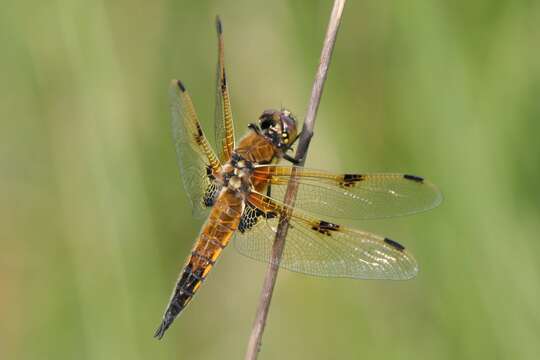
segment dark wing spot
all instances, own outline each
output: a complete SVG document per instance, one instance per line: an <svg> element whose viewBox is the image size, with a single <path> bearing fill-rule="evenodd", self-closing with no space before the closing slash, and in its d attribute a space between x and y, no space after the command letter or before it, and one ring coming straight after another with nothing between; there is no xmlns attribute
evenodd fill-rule
<svg viewBox="0 0 540 360"><path fill-rule="evenodd" d="M353 186L356 182L364 180L364 176L360 174L344 174L342 183L341 184L342 186L349 187Z"/></svg>
<svg viewBox="0 0 540 360"><path fill-rule="evenodd" d="M404 174L403 177L408 180L417 181L415 182L420 182L420 183L424 181L425 180L421 177L413 175L408 174Z"/></svg>
<svg viewBox="0 0 540 360"><path fill-rule="evenodd" d="M395 249L399 251L402 251L406 248L397 242L391 239L387 238L385 238L384 241L386 243Z"/></svg>
<svg viewBox="0 0 540 360"><path fill-rule="evenodd" d="M197 128L198 136L202 137L203 136L203 132L201 127L199 123L197 123L196 126Z"/></svg>
<svg viewBox="0 0 540 360"><path fill-rule="evenodd" d="M363 176L360 174L345 174L344 177L344 181L359 181L363 179Z"/></svg>
<svg viewBox="0 0 540 360"><path fill-rule="evenodd" d="M185 92L186 90L185 86L183 84L180 80L177 80L177 84L179 88L182 92Z"/></svg>
<svg viewBox="0 0 540 360"><path fill-rule="evenodd" d="M207 177L211 179L211 180L215 179L215 176L213 175L213 171L211 166L209 165L207 165L206 168L206 173Z"/></svg>
<svg viewBox="0 0 540 360"><path fill-rule="evenodd" d="M194 138L194 140L200 147L203 143L204 136L203 131L199 123L196 123L196 126L197 134L193 134Z"/></svg>
<svg viewBox="0 0 540 360"><path fill-rule="evenodd" d="M331 235L331 231L335 231L339 230L340 226L337 224L332 223L321 220L319 223L312 226L312 229L319 232L319 233L324 234L329 236Z"/></svg>
<svg viewBox="0 0 540 360"><path fill-rule="evenodd" d="M339 229L339 225L337 224L332 223L321 220L319 225L320 227L320 228L329 230L334 231Z"/></svg>

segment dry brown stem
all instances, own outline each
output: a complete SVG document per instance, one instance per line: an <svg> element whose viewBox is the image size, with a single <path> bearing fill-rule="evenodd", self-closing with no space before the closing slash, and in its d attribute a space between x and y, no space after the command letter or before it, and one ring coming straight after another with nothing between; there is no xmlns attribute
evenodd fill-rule
<svg viewBox="0 0 540 360"><path fill-rule="evenodd" d="M320 102L337 34L341 21L342 15L346 0L335 0L330 17L329 23L324 41L319 64L315 78L310 99L295 158L300 161L298 166L303 166L306 158L308 149L313 133L316 115ZM272 260L265 275L261 295L247 349L245 360L255 360L260 350L262 337L278 272L280 260L283 252L289 223L288 218L289 214L285 213L281 216L272 251ZM296 196L298 186L293 173L285 194L284 203L289 206L293 206Z"/></svg>

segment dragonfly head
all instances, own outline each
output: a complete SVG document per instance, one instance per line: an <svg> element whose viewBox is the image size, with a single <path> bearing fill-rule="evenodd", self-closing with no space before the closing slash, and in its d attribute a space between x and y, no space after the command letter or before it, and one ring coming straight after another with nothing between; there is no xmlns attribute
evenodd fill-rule
<svg viewBox="0 0 540 360"><path fill-rule="evenodd" d="M295 140L297 136L297 126L295 117L287 110L284 109L280 110L265 110L259 118L259 125L264 136L268 138L278 149L287 149Z"/></svg>

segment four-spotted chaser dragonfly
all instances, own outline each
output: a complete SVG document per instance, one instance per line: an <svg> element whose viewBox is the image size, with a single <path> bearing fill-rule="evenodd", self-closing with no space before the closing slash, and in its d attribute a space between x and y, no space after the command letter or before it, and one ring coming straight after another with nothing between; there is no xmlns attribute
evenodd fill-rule
<svg viewBox="0 0 540 360"><path fill-rule="evenodd" d="M266 110L239 141L235 141L229 89L224 64L224 51L222 27L219 17L216 21L218 40L217 87L217 102L215 122L215 132L218 155L214 152L202 129L189 93L182 82L174 80L171 85L172 117L173 134L183 183L196 215L208 216L177 282L155 337L161 338L177 316L184 309L207 276L222 251L233 237L238 252L264 262L272 262L272 247L280 215L287 212L290 216L290 226L279 267L311 275L367 279L410 279L419 271L415 259L396 241L367 232L349 228L319 217L367 219L383 218L411 214L430 209L441 203L441 195L435 186L418 176L405 174L362 174L354 173L338 174L294 166L295 160L288 154L298 136L296 118L287 110ZM284 192L293 173L299 186L294 208L289 208L283 202ZM275 164L281 159L289 160L293 165L285 166Z"/></svg>

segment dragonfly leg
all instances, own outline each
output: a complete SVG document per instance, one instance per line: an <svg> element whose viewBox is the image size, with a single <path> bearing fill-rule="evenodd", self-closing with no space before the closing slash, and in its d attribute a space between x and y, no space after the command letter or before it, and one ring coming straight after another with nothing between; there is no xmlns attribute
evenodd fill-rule
<svg viewBox="0 0 540 360"><path fill-rule="evenodd" d="M261 131L260 127L256 124L255 123L251 123L249 124L248 125L248 129L251 129L252 130L259 135L261 135Z"/></svg>
<svg viewBox="0 0 540 360"><path fill-rule="evenodd" d="M303 160L301 159L296 159L293 157L285 153L283 156L284 159L288 161L289 161L295 165L297 165Z"/></svg>

